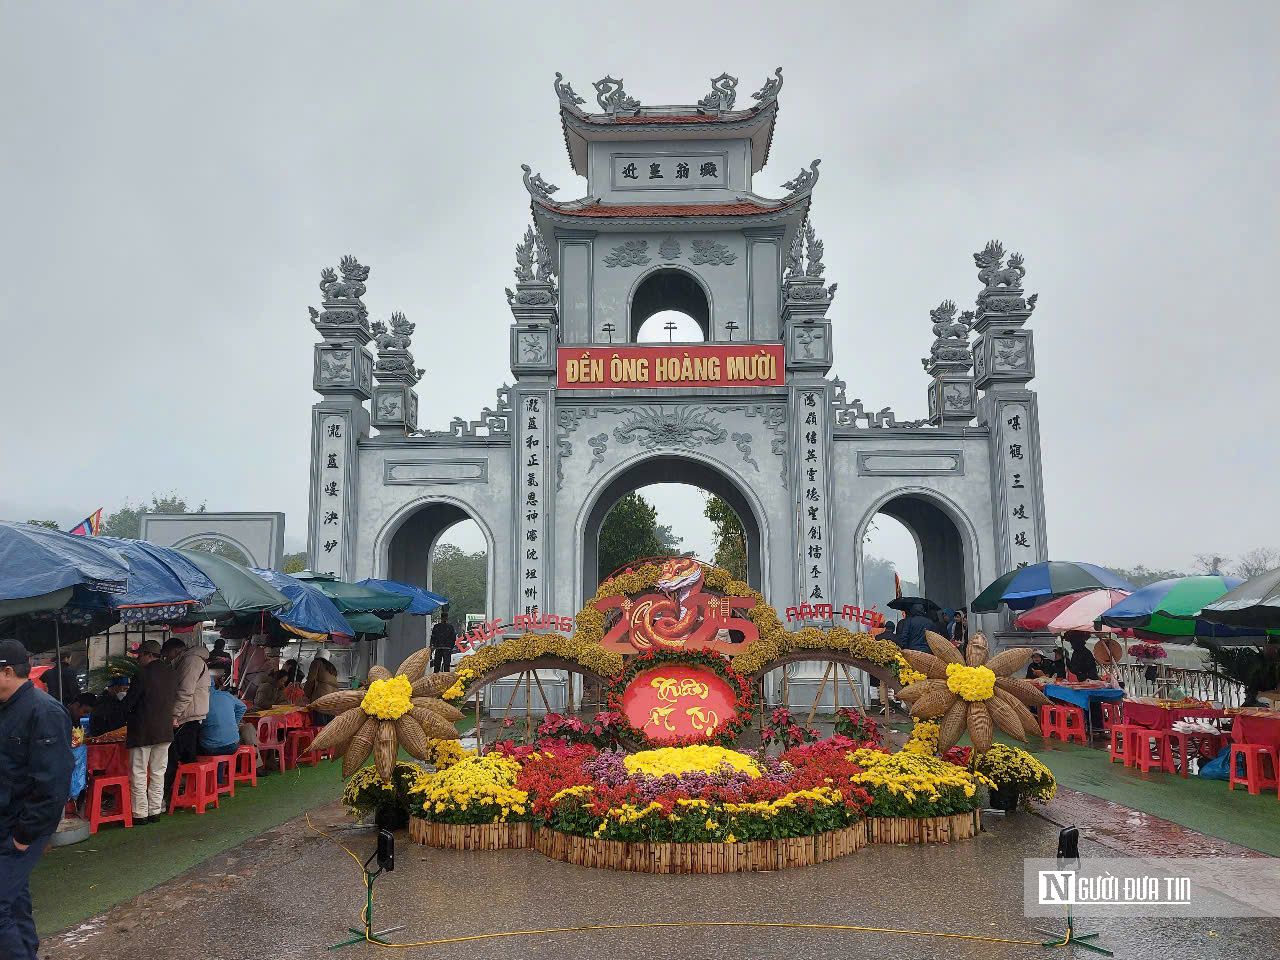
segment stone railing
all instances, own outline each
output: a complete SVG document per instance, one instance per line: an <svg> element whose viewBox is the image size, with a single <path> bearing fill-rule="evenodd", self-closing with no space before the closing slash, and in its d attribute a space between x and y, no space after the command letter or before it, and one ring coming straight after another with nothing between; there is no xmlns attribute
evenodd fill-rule
<svg viewBox="0 0 1280 960"><path fill-rule="evenodd" d="M1181 687L1190 697L1220 703L1225 707L1237 707L1243 701L1245 693L1243 685L1214 672L1201 669L1171 667L1166 665L1158 667L1159 675L1155 681L1146 679L1147 665L1142 663L1126 663L1112 669L1118 672L1120 681L1129 696L1167 696L1173 687Z"/></svg>

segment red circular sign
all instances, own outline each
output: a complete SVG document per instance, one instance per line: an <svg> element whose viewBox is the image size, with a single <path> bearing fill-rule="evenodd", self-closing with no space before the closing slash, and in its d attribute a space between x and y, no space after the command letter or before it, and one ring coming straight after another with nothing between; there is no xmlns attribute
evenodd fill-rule
<svg viewBox="0 0 1280 960"><path fill-rule="evenodd" d="M735 716L735 697L731 686L713 670L679 663L642 670L632 679L622 694L622 709L632 726L648 735L654 741L671 741L683 739L711 739Z"/></svg>

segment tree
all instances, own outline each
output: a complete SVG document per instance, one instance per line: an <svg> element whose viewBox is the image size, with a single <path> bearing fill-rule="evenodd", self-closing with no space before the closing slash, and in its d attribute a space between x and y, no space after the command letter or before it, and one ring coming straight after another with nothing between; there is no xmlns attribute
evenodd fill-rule
<svg viewBox="0 0 1280 960"><path fill-rule="evenodd" d="M250 566L250 560L242 551L223 540L215 537L211 537L187 543L185 548L200 551L207 552L246 566Z"/></svg>
<svg viewBox="0 0 1280 960"><path fill-rule="evenodd" d="M1244 579L1250 579L1272 570L1280 566L1280 551L1271 548L1259 547L1242 554L1232 572L1234 576Z"/></svg>
<svg viewBox="0 0 1280 960"><path fill-rule="evenodd" d="M715 566L725 569L736 579L745 581L747 574L747 548L744 529L740 518L724 499L708 493L704 509L704 516L712 522L715 550L712 561Z"/></svg>
<svg viewBox="0 0 1280 960"><path fill-rule="evenodd" d="M1187 574L1173 570L1148 569L1145 565L1140 564L1132 568L1127 568L1111 566L1106 567L1136 588L1140 588L1161 580L1179 578Z"/></svg>
<svg viewBox="0 0 1280 960"><path fill-rule="evenodd" d="M1224 574L1222 568L1230 559L1213 553L1197 554L1195 560L1197 568L1195 573L1202 575L1220 576Z"/></svg>
<svg viewBox="0 0 1280 960"><path fill-rule="evenodd" d="M439 543L433 552L431 563L431 590L448 598L450 616L459 632L464 630L467 614L486 615L487 577L487 552L467 553L453 543Z"/></svg>
<svg viewBox="0 0 1280 960"><path fill-rule="evenodd" d="M631 493L620 499L611 509L602 523L598 543L598 577L603 579L615 571L645 557L663 555L668 552L664 538L659 533L656 509L638 493ZM670 540L669 527L665 537Z"/></svg>
<svg viewBox="0 0 1280 960"><path fill-rule="evenodd" d="M171 514L202 513L206 512L206 506L203 502L194 510L190 509L185 499L171 492L168 496L161 498L152 495L150 507L144 503L135 507L126 502L119 510L107 516L101 526L101 534L130 539L139 539L141 531L141 517L147 513L166 513Z"/></svg>
<svg viewBox="0 0 1280 960"><path fill-rule="evenodd" d="M286 554L282 560L282 572L288 574L298 573L306 570L307 564L307 555L305 551L296 553Z"/></svg>
<svg viewBox="0 0 1280 960"><path fill-rule="evenodd" d="M59 530L60 526L58 522L49 520L30 520L26 522L30 525L43 527L55 530Z"/></svg>

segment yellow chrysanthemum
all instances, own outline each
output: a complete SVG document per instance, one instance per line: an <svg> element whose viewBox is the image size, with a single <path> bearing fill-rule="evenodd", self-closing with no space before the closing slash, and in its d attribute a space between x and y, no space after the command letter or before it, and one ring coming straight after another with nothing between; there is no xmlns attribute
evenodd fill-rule
<svg viewBox="0 0 1280 960"><path fill-rule="evenodd" d="M991 669L985 666L972 667L950 662L946 667L947 685L949 690L966 701L973 702L991 699L994 693L996 675Z"/></svg>
<svg viewBox="0 0 1280 960"><path fill-rule="evenodd" d="M735 771L744 772L753 779L762 775L758 764L750 757L738 751L710 745L695 745L684 747L671 747L642 751L626 756L624 763L629 773L641 773L655 778L692 772L715 772L726 766Z"/></svg>
<svg viewBox="0 0 1280 960"><path fill-rule="evenodd" d="M412 700L412 684L406 675L402 674L392 678L373 680L361 703L361 708L370 716L385 720L394 720L409 712L413 707Z"/></svg>

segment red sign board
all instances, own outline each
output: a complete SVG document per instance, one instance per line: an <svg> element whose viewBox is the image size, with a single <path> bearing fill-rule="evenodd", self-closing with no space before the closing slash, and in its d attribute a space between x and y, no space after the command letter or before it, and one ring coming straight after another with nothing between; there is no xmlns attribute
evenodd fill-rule
<svg viewBox="0 0 1280 960"><path fill-rule="evenodd" d="M734 717L734 694L728 683L712 670L683 664L673 664L640 671L622 693L623 711L631 725L657 741L712 737Z"/></svg>
<svg viewBox="0 0 1280 960"><path fill-rule="evenodd" d="M562 389L651 389L687 386L714 387L781 386L785 384L785 358L782 344L743 344L665 346L657 345L578 348L559 348L558 353L558 387Z"/></svg>

